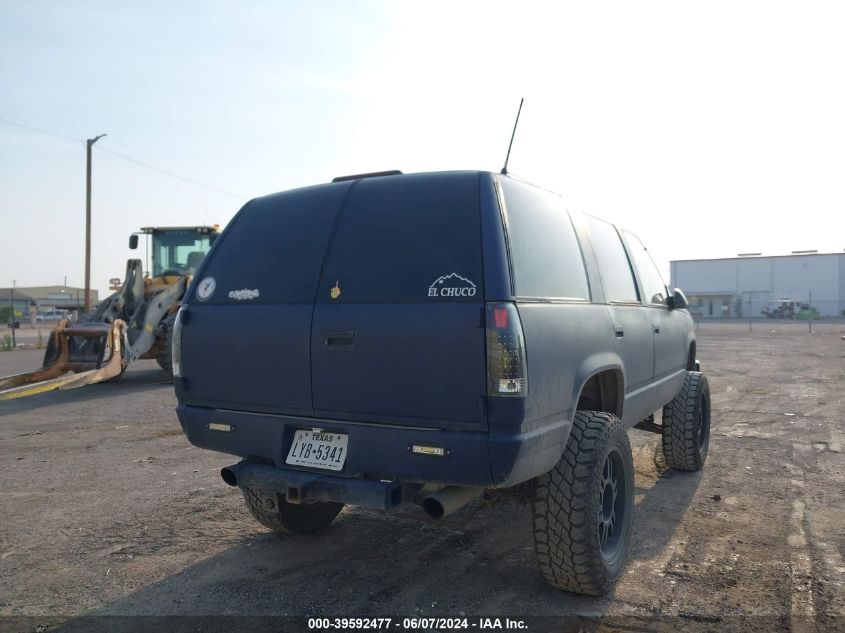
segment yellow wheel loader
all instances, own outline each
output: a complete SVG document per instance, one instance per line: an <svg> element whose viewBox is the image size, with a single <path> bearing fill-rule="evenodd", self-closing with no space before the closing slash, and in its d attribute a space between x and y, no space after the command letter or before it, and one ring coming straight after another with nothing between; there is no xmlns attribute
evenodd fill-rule
<svg viewBox="0 0 845 633"><path fill-rule="evenodd" d="M115 293L100 303L92 313L84 315L76 324L64 319L51 331L42 367L32 372L0 378L0 400L7 400L58 389L68 389L111 379L121 375L133 360L154 358L168 374L172 374L171 349L172 326L180 301L204 257L219 234L219 226L147 227L130 236L129 248L137 249L139 235L145 235L152 266L144 275L142 260L128 259L124 281L112 280Z"/></svg>

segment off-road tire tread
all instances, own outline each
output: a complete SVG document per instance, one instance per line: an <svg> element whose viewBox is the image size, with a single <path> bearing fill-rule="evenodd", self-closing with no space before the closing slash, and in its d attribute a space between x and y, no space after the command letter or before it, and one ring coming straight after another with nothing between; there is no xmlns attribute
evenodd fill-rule
<svg viewBox="0 0 845 633"><path fill-rule="evenodd" d="M554 469L536 479L533 506L533 527L536 556L543 576L554 587L579 594L603 595L616 579L609 577L602 561L599 542L592 533L584 533L589 514L597 514L598 495L595 486L594 464L598 455L606 455L610 438L615 432L621 432L630 456L630 444L621 422L616 416L604 412L578 411L575 416L569 439L562 457Z"/></svg>
<svg viewBox="0 0 845 633"><path fill-rule="evenodd" d="M276 509L269 508L265 505L263 495L257 491L249 488L241 488L248 510L261 525L279 534L312 534L323 530L330 524L343 508L343 503L316 503L309 513L307 506L301 506L287 503L283 495L272 493L276 498Z"/></svg>
<svg viewBox="0 0 845 633"><path fill-rule="evenodd" d="M706 376L700 372L686 371L681 389L673 400L663 407L662 432L662 441L663 451L667 466L676 470L695 471L702 469L707 454L702 456L698 447L697 408L699 395L703 389L709 395L709 386Z"/></svg>
<svg viewBox="0 0 845 633"><path fill-rule="evenodd" d="M171 377L173 377L172 352L173 334L176 315L175 314L166 318L163 327L163 331L164 345L161 353L157 356L156 360L159 366Z"/></svg>

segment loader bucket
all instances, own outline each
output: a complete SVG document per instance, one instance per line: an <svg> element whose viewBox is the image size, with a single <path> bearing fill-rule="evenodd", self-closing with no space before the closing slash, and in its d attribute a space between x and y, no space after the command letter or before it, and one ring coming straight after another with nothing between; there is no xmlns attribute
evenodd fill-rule
<svg viewBox="0 0 845 633"><path fill-rule="evenodd" d="M128 363L128 348L125 322L117 319L114 323L88 323L72 324L63 319L51 333L42 368L31 372L0 378L0 400L8 400L58 389L69 389L110 379L120 375Z"/></svg>

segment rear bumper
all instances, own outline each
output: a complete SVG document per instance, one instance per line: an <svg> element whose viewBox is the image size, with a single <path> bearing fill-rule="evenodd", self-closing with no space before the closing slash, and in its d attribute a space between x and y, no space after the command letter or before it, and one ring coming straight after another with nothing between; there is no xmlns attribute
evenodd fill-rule
<svg viewBox="0 0 845 633"><path fill-rule="evenodd" d="M403 484L435 484L491 488L512 486L548 471L561 456L570 427L568 420L524 433L495 433L413 428L299 417L236 412L179 404L177 413L183 430L191 443L202 448L239 456L251 463L263 464L283 473L300 473L324 479L329 483L344 479L386 480ZM347 459L342 470L335 472L286 465L285 461L296 430L314 428L348 435ZM411 453L412 445L444 447L446 455L442 457ZM225 424L231 431L215 430Z"/></svg>
<svg viewBox="0 0 845 633"><path fill-rule="evenodd" d="M231 485L249 488L275 491L283 494L289 503L308 504L329 501L374 508L390 512L399 508L413 499L423 486L416 484L403 484L373 480L343 478L317 473L281 469L271 465L253 463L245 460L237 464L224 468L222 472L225 481Z"/></svg>

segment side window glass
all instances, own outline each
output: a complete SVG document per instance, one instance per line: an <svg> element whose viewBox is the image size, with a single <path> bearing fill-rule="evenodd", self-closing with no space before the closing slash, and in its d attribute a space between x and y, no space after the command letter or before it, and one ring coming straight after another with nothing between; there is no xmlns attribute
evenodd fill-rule
<svg viewBox="0 0 845 633"><path fill-rule="evenodd" d="M514 268L515 291L518 296L524 298L548 298L590 300L590 293L582 253L568 212L561 197L544 190L502 177L500 181L507 215L512 264Z"/></svg>
<svg viewBox="0 0 845 633"><path fill-rule="evenodd" d="M639 239L628 231L624 231L631 250L631 254L642 285L643 295L647 303L654 304L666 305L667 289L662 277L647 250Z"/></svg>
<svg viewBox="0 0 845 633"><path fill-rule="evenodd" d="M609 223L590 216L586 216L591 239L591 243L597 262L605 293L606 301L611 302L639 302L637 291L629 261L620 237L615 227Z"/></svg>

